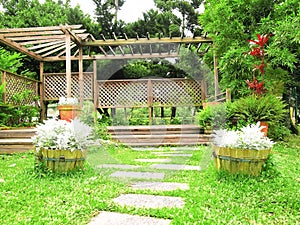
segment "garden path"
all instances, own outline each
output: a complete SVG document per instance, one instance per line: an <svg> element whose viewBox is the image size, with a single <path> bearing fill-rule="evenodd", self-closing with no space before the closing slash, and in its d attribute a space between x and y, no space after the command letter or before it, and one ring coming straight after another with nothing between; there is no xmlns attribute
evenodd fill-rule
<svg viewBox="0 0 300 225"><path fill-rule="evenodd" d="M147 151L151 150L155 157L160 156L165 158L145 159L135 159L135 161L147 163L147 166L140 166L124 164L103 164L96 166L102 170L114 170L109 176L113 179L125 179L130 181L130 185L133 191L143 190L143 194L134 193L122 194L114 199L114 203L124 207L128 207L152 209L159 209L164 207L169 208L183 208L185 204L185 200L183 197L173 196L167 196L163 193L176 190L184 191L189 189L189 185L185 183L169 182L164 182L165 173L170 171L193 170L200 171L202 167L186 165L186 163L193 154L189 154L185 153L188 149L189 153L197 149L193 147L174 147L167 151L157 151L157 148L133 148L137 151ZM104 211L90 221L89 225L142 225L166 225L171 223L171 219L166 219L113 212L106 212ZM171 162L176 157L181 157L180 164L172 164ZM156 191L155 195L151 194L151 191Z"/></svg>

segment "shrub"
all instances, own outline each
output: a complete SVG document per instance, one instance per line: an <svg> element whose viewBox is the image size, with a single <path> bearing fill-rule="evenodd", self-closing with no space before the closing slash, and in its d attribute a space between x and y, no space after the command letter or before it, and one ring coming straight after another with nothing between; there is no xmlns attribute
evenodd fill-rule
<svg viewBox="0 0 300 225"><path fill-rule="evenodd" d="M209 105L205 108L200 110L197 114L198 123L201 128L208 129L212 129L210 128L217 129L221 129L225 128L228 120L227 112L227 108L230 103L224 103L220 104L214 105Z"/></svg>
<svg viewBox="0 0 300 225"><path fill-rule="evenodd" d="M288 112L286 108L287 105L280 99L273 95L267 94L268 95L258 96L253 95L238 99L231 104L228 111L229 115L228 115L230 119L235 120L241 120L253 123L256 123L260 121L266 121L272 124L280 122L283 120Z"/></svg>

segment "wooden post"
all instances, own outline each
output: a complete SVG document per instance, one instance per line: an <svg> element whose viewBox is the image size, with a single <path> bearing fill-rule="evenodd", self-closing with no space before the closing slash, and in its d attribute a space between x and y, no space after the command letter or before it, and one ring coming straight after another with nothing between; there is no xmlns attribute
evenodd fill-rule
<svg viewBox="0 0 300 225"><path fill-rule="evenodd" d="M40 80L39 84L40 96L40 103L41 109L40 116L40 120L43 121L45 120L46 114L44 98L45 98L44 95L44 63L42 62L40 62Z"/></svg>
<svg viewBox="0 0 300 225"><path fill-rule="evenodd" d="M149 122L150 126L152 124L153 114L153 105L152 107L153 100L153 90L152 83L150 79L148 79L147 88L147 95L149 111Z"/></svg>
<svg viewBox="0 0 300 225"><path fill-rule="evenodd" d="M79 64L79 95L80 103L80 107L83 107L84 93L84 85L83 81L84 83L83 72L83 55L82 46L79 46L79 62L78 60Z"/></svg>
<svg viewBox="0 0 300 225"><path fill-rule="evenodd" d="M217 100L217 95L219 94L219 90L218 75L218 64L216 52L216 47L214 44L214 53L213 57L214 61L214 75L215 91L215 100Z"/></svg>
<svg viewBox="0 0 300 225"><path fill-rule="evenodd" d="M226 89L226 102L231 102L231 94L230 89Z"/></svg>
<svg viewBox="0 0 300 225"><path fill-rule="evenodd" d="M94 122L96 125L97 121L97 113L98 103L99 93L97 79L97 60L94 59L93 62L93 94L94 110Z"/></svg>
<svg viewBox="0 0 300 225"><path fill-rule="evenodd" d="M71 64L71 40L69 32L66 32L66 37L65 41L66 45L66 94L69 99L71 96Z"/></svg>
<svg viewBox="0 0 300 225"><path fill-rule="evenodd" d="M6 71L2 70L4 71L2 71L1 84L4 85L3 93L2 98L3 102L6 103L6 86L5 82L6 76Z"/></svg>
<svg viewBox="0 0 300 225"><path fill-rule="evenodd" d="M201 100L202 102L206 99L207 89L206 81L203 79L201 82Z"/></svg>

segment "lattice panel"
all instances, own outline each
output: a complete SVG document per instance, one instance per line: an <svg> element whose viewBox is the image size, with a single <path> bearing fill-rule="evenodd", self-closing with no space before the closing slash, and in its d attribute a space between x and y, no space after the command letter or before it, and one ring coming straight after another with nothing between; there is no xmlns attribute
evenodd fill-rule
<svg viewBox="0 0 300 225"><path fill-rule="evenodd" d="M45 100L57 100L62 96L66 96L66 75L64 74L45 74L44 79L44 88ZM83 85L83 95L84 99L93 99L93 73L84 73L83 78L84 78ZM71 77L71 93L72 97L76 97L79 98L80 96L79 73L74 73Z"/></svg>
<svg viewBox="0 0 300 225"><path fill-rule="evenodd" d="M38 82L31 79L30 79L6 72L5 81L5 88L6 86L5 95L5 102L14 105L28 105L35 104L37 99L38 94L37 92Z"/></svg>
<svg viewBox="0 0 300 225"><path fill-rule="evenodd" d="M155 106L192 106L201 105L202 94L201 82L194 80L182 79L184 80L174 79L167 79L163 80L152 80L153 94L153 102Z"/></svg>
<svg viewBox="0 0 300 225"><path fill-rule="evenodd" d="M160 106L192 106L201 105L201 95L202 91L200 82L194 80L182 79L162 79L144 80L132 80L120 81L116 80L112 81L98 81L99 98L98 103L98 107L102 108L129 107L137 107Z"/></svg>
<svg viewBox="0 0 300 225"><path fill-rule="evenodd" d="M135 80L133 81L112 81L114 82L108 81L98 81L99 99L98 103L98 107L108 108L119 107L147 107L147 80Z"/></svg>

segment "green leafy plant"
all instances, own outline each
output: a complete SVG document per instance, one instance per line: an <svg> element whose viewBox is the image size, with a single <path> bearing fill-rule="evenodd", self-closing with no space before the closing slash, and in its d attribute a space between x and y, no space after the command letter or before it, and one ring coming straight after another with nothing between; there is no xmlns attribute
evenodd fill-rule
<svg viewBox="0 0 300 225"><path fill-rule="evenodd" d="M199 126L205 129L221 129L226 127L226 124L228 120L227 117L227 108L229 103L224 103L220 104L214 105L209 105L205 108L200 110L197 114L197 117Z"/></svg>
<svg viewBox="0 0 300 225"><path fill-rule="evenodd" d="M282 100L273 95L268 94L259 97L254 95L246 96L248 97L241 98L233 102L230 106L228 111L229 115L228 115L231 121L236 120L241 120L250 122L255 123L261 121L266 121L270 123L278 123L284 119L287 112L286 105Z"/></svg>

